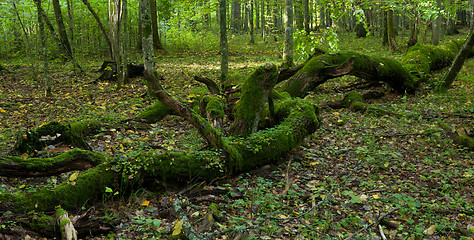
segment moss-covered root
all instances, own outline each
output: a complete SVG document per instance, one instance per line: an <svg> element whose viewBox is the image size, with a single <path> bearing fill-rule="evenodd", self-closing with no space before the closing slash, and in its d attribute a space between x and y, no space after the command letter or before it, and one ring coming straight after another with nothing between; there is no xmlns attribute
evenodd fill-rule
<svg viewBox="0 0 474 240"><path fill-rule="evenodd" d="M61 143L68 144L80 148L89 150L88 144L84 141L83 136L97 129L101 125L97 121L89 120L71 124L62 124L58 122L50 122L41 126L34 130L27 131L23 134L19 134L15 147L15 151L21 153L31 153L42 150L45 146Z"/></svg>
<svg viewBox="0 0 474 240"><path fill-rule="evenodd" d="M165 105L159 101L156 101L155 103L133 118L136 119L143 119L148 123L152 124L158 122L168 115L173 114L174 114L174 111L169 107Z"/></svg>
<svg viewBox="0 0 474 240"><path fill-rule="evenodd" d="M236 135L247 136L257 131L258 126L260 119L260 115L264 109L265 105L268 101L268 97L276 83L277 80L278 70L276 66L272 64L266 64L265 66L257 68L244 82L242 88L242 97L235 107L235 119L230 131L232 135Z"/></svg>
<svg viewBox="0 0 474 240"><path fill-rule="evenodd" d="M0 211L9 210L13 210L17 212L28 212L33 210L41 212L54 210L54 207L60 205L65 209L75 209L89 202L92 203L100 199L105 191L106 187L114 188L118 186L120 174L110 169L109 164L103 164L79 174L76 179L64 182L52 190L50 189L43 189L32 194L22 193L18 193L7 198L0 198L2 200L1 207L6 209L0 209Z"/></svg>
<svg viewBox="0 0 474 240"><path fill-rule="evenodd" d="M73 149L56 157L46 158L26 158L11 156L0 156L0 176L11 177L37 177L54 175L73 170L85 170L97 165L105 161L105 156L101 154L79 149Z"/></svg>
<svg viewBox="0 0 474 240"><path fill-rule="evenodd" d="M474 151L474 139L468 135L468 133L466 132L470 131L463 128L462 128L454 130L454 129L450 127L446 124L442 122L439 122L438 125L444 130L445 130L452 139L459 144L464 146L468 148L472 151ZM472 124L469 128L471 132L473 128Z"/></svg>

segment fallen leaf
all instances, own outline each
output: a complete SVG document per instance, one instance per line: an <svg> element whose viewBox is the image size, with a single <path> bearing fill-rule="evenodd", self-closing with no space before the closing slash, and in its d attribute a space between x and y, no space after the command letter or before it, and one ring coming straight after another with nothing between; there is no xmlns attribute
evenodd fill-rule
<svg viewBox="0 0 474 240"><path fill-rule="evenodd" d="M145 206L145 207L149 206L150 202L151 201L146 200L142 202L141 205L141 206Z"/></svg>
<svg viewBox="0 0 474 240"><path fill-rule="evenodd" d="M428 235L432 235L435 231L436 229L436 225L433 225L423 231L424 234Z"/></svg>
<svg viewBox="0 0 474 240"><path fill-rule="evenodd" d="M172 235L175 236L180 234L182 230L183 226L183 222L184 224L183 220L179 220L181 221L178 221L175 225L173 229L173 231Z"/></svg>
<svg viewBox="0 0 474 240"><path fill-rule="evenodd" d="M72 182L76 180L79 174L79 172L77 171L75 172L69 177L69 181Z"/></svg>

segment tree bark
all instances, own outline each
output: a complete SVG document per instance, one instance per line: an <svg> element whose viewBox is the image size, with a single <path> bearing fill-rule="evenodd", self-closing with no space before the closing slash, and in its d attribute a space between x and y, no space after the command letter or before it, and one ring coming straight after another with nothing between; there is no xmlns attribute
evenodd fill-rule
<svg viewBox="0 0 474 240"><path fill-rule="evenodd" d="M41 3L42 5L41 0L35 0L36 5L38 13L38 18L39 28L41 43L41 52L43 59L43 69L45 84L45 96L48 98L52 97L52 88L51 81L49 77L49 61L47 56L46 47L46 38L44 30L44 19L45 21L44 13L42 10Z"/></svg>
<svg viewBox="0 0 474 240"><path fill-rule="evenodd" d="M95 19L99 27L99 28L103 34L104 38L106 41L109 51L109 53L111 57L113 56L112 43L106 30L102 22L97 14L88 1L89 0L82 0L83 4L84 3Z"/></svg>
<svg viewBox="0 0 474 240"><path fill-rule="evenodd" d="M441 0L436 0L438 11L437 10L437 15L432 24L432 34L433 32L432 39L432 45L438 45L440 40L441 28L441 5L442 4Z"/></svg>
<svg viewBox="0 0 474 240"><path fill-rule="evenodd" d="M304 28L306 33L309 34L310 32L310 17L309 4L309 0L303 0L304 14Z"/></svg>
<svg viewBox="0 0 474 240"><path fill-rule="evenodd" d="M49 20L43 9L41 5L42 5L41 0L34 0L38 13L38 14L42 19L43 24L48 28L57 46L58 50L59 51L64 53L64 55L67 55L67 50L66 52L63 45L62 45L60 40L53 26Z"/></svg>
<svg viewBox="0 0 474 240"><path fill-rule="evenodd" d="M252 44L255 44L254 29L254 17L253 19L254 13L254 5L253 1L250 1L249 4L250 5L248 9L249 11L249 26L250 42L248 43Z"/></svg>
<svg viewBox="0 0 474 240"><path fill-rule="evenodd" d="M240 32L241 30L242 23L241 16L241 7L240 0L233 0L231 6L231 27L234 32Z"/></svg>
<svg viewBox="0 0 474 240"><path fill-rule="evenodd" d="M52 0L55 17L58 28L59 38L68 56L72 57L72 53L71 46L69 42L64 23L63 19L63 15L61 11L61 7L59 3L59 0Z"/></svg>
<svg viewBox="0 0 474 240"><path fill-rule="evenodd" d="M294 66L293 57L293 0L285 0L285 39L283 52L282 67L285 68L290 68Z"/></svg>
<svg viewBox="0 0 474 240"><path fill-rule="evenodd" d="M221 59L220 66L221 70L220 77L221 82L224 82L228 74L228 52L227 31L227 10L226 12L227 1L225 0L219 0L219 11L220 39L220 49Z"/></svg>
<svg viewBox="0 0 474 240"><path fill-rule="evenodd" d="M158 20L157 11L156 0L150 0L151 14L152 25L153 35L153 46L155 50L162 49L163 49L163 46L162 46L160 37L158 31Z"/></svg>
<svg viewBox="0 0 474 240"><path fill-rule="evenodd" d="M393 17L393 11L392 9L388 9L387 12L387 31L388 37L389 47L391 51L398 51L398 45L395 38L396 34L394 26Z"/></svg>
<svg viewBox="0 0 474 240"><path fill-rule="evenodd" d="M474 29L472 29L470 34L469 36L464 43L459 52L456 56L449 70L446 74L441 81L442 82L441 87L440 89L445 91L446 90L450 88L455 79L462 67L469 54L473 52L474 42Z"/></svg>

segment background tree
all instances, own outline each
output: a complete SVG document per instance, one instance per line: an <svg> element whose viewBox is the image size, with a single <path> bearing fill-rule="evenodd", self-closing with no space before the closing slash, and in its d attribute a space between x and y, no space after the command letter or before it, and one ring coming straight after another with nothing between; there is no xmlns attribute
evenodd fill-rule
<svg viewBox="0 0 474 240"><path fill-rule="evenodd" d="M219 13L220 19L219 17L220 35L220 47L221 61L220 66L221 70L221 74L220 76L221 82L224 82L228 74L228 52L227 31L227 13L226 0L219 0Z"/></svg>
<svg viewBox="0 0 474 240"><path fill-rule="evenodd" d="M294 66L293 57L293 0L285 0L285 38L282 63L283 68L289 68Z"/></svg>

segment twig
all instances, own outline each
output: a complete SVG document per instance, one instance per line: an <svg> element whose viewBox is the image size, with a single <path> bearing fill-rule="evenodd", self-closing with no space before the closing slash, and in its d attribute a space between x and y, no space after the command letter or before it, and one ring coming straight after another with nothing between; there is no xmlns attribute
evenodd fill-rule
<svg viewBox="0 0 474 240"><path fill-rule="evenodd" d="M286 183L284 191L280 194L282 195L286 195L291 185L291 180L289 176L289 170L291 166L292 161L291 157L290 159L287 166L286 173L286 178L285 176Z"/></svg>
<svg viewBox="0 0 474 240"><path fill-rule="evenodd" d="M380 234L383 240L387 240L387 239L383 231L383 229L379 223L378 227L380 232Z"/></svg>
<svg viewBox="0 0 474 240"><path fill-rule="evenodd" d="M407 204L405 204L400 206L396 208L395 208L388 212L384 214L383 214L374 222L365 227L362 228L356 232L352 234L343 240L349 240L353 238L353 237L361 232L374 226L375 225L379 225L379 222L383 220L386 217L396 211L402 207L406 205Z"/></svg>

